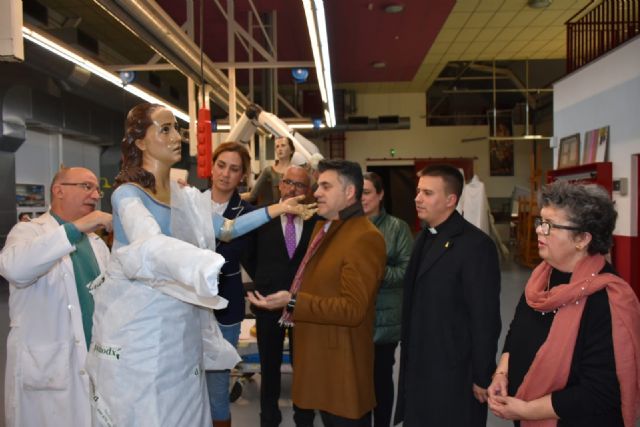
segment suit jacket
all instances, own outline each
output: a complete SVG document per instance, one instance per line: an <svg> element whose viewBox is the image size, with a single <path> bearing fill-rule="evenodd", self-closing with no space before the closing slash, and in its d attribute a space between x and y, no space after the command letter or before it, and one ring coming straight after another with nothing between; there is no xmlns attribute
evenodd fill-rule
<svg viewBox="0 0 640 427"><path fill-rule="evenodd" d="M375 406L373 379L373 335L376 294L383 275L386 263L385 243L381 234L371 222L361 214L361 209L353 216L333 221L316 252L307 265L293 314L295 347L292 397L295 405L305 409L318 409L343 417L354 419L361 417ZM326 221L320 220L316 225L311 240L324 226Z"/></svg>
<svg viewBox="0 0 640 427"><path fill-rule="evenodd" d="M255 289L263 295L271 294L281 290L289 290L297 270L304 256L309 243L310 236L319 217L315 216L303 222L302 235L292 258L290 260L287 250L280 216L275 218L255 231L252 236L252 240L247 249L243 258L243 265L253 280ZM272 311L253 308L254 313L258 316L263 316L277 318L282 314L281 310Z"/></svg>
<svg viewBox="0 0 640 427"><path fill-rule="evenodd" d="M472 395L472 383L484 388L490 384L491 376L495 369L496 348L501 326L499 301L500 285L500 272L495 244L488 236L463 218L455 211L438 229L438 234L432 237L429 232L422 231L417 238L405 278L403 310L401 361L396 419L396 423L404 420L404 426L440 425L468 427L486 425L486 405L480 405ZM424 254L423 247L427 239L433 239L430 250Z"/></svg>

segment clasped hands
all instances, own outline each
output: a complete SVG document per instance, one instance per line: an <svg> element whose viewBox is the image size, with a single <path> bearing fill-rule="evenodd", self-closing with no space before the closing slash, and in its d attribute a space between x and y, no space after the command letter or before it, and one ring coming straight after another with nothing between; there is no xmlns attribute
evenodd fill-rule
<svg viewBox="0 0 640 427"><path fill-rule="evenodd" d="M495 373L491 383L487 389L488 395L487 401L489 408L493 414L500 418L510 420L517 420L526 419L525 415L527 402L517 398L508 396L508 382L507 375L502 372Z"/></svg>

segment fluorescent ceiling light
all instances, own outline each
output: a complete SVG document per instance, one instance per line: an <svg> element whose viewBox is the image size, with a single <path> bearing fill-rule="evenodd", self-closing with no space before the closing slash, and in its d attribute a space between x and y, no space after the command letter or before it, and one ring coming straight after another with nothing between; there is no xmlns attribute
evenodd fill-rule
<svg viewBox="0 0 640 427"><path fill-rule="evenodd" d="M325 111L324 113L327 126L331 127L335 126L335 115L329 53L323 0L302 0L310 38L318 82Z"/></svg>
<svg viewBox="0 0 640 427"><path fill-rule="evenodd" d="M313 123L290 123L292 124L287 123L287 126L291 129L313 129L315 128ZM226 124L219 124L215 127L217 131L229 131L230 129L230 125ZM320 124L319 128L322 128L327 127L323 124Z"/></svg>
<svg viewBox="0 0 640 427"><path fill-rule="evenodd" d="M55 42L35 31L24 26L22 30L24 38L42 47L66 60L71 62L136 96L148 102L166 106L176 117L181 119L188 123L190 122L189 115L167 102L155 96L146 90L138 86L130 84L125 86L120 77L89 60Z"/></svg>
<svg viewBox="0 0 640 427"><path fill-rule="evenodd" d="M293 124L288 124L288 126L292 129L314 129L315 127L313 123L295 123ZM321 123L321 124L317 127L322 128L326 127L326 125Z"/></svg>

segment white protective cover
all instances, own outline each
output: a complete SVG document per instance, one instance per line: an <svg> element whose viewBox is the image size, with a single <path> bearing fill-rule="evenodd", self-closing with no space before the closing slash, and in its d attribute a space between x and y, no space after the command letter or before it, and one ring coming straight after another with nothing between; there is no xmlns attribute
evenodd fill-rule
<svg viewBox="0 0 640 427"><path fill-rule="evenodd" d="M203 193L192 187L181 188L176 182L171 182L172 197L171 204L172 208L171 215L171 229L174 237L204 249L215 250L216 242L215 233L211 216L211 203L210 192ZM203 333L204 366L206 370L229 369L236 365L241 360L234 347L223 338L217 322L211 310L201 309L201 321ZM215 306L216 309L226 307L227 301L220 297L216 298L224 301L224 305ZM215 282L217 286L217 276Z"/></svg>
<svg viewBox="0 0 640 427"><path fill-rule="evenodd" d="M226 307L227 301L217 295L217 277L224 258L209 249L203 249L173 237L163 235L158 224L139 198L131 197L120 201L117 211L129 243L114 252L104 283L94 289L95 308L93 341L87 360L87 368L93 384L93 425L170 426L210 426L210 413L204 373L204 369L231 369L240 359L236 351L222 336L210 309ZM198 222L193 216L185 215L184 207L177 210L185 228ZM207 212L200 213L211 221L210 208L207 204ZM183 202L190 203L187 197Z"/></svg>

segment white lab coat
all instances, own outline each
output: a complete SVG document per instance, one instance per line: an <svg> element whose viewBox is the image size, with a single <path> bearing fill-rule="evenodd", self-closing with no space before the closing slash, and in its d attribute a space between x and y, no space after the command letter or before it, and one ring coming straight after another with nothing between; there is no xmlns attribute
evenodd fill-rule
<svg viewBox="0 0 640 427"><path fill-rule="evenodd" d="M490 236L490 227L489 222L490 209L484 183L480 180L478 176L474 175L470 182L464 186L461 198L458 204L458 211L462 214L464 218Z"/></svg>
<svg viewBox="0 0 640 427"><path fill-rule="evenodd" d="M500 236L495 227L493 215L492 215L484 183L480 180L478 176L474 175L471 181L463 187L463 191L457 209L463 216L468 221L483 231L493 239L503 258L507 257L509 252L507 247L502 242Z"/></svg>
<svg viewBox="0 0 640 427"><path fill-rule="evenodd" d="M87 351L72 262L69 256L76 248L70 244L64 228L48 213L29 222L18 223L9 233L5 246L0 255L0 274L10 282L9 312L10 316L10 330L7 342L7 356L5 390L5 410L7 427L52 426L90 426L91 410L89 398L89 380L84 368ZM109 256L109 250L102 240L94 234L90 234L89 239L101 271L103 271Z"/></svg>

